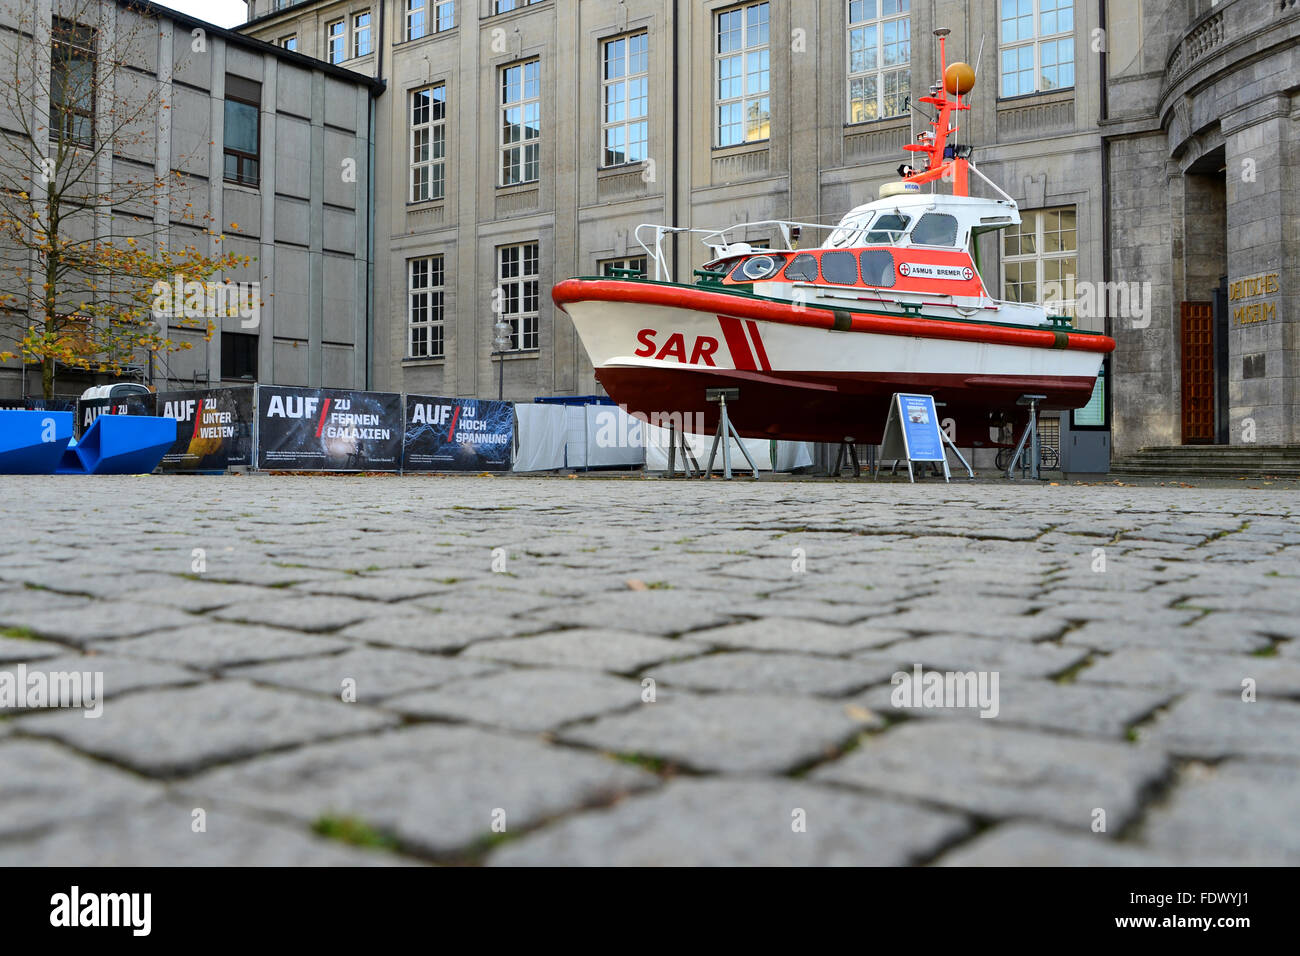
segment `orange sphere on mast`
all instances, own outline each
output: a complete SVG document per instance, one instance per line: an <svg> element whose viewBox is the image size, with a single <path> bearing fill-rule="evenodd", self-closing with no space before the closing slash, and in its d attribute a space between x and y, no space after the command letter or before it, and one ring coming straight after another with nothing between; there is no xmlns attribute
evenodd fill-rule
<svg viewBox="0 0 1300 956"><path fill-rule="evenodd" d="M944 84L946 91L950 94L966 94L974 87L976 78L975 73L969 64L962 62L955 62L948 65L944 73Z"/></svg>

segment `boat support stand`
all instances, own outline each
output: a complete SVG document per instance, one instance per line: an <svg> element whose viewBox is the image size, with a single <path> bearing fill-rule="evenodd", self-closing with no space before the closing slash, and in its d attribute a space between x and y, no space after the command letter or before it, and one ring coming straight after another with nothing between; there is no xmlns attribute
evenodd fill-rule
<svg viewBox="0 0 1300 956"><path fill-rule="evenodd" d="M727 408L727 400L735 401L739 400L740 389L736 388L706 389L706 401L719 403L719 424L704 472L704 478L711 478L716 455L721 442L723 453L723 476L725 480L732 480L730 439L734 438L751 469L755 480L759 480L759 472L743 441L730 420Z"/></svg>
<svg viewBox="0 0 1300 956"><path fill-rule="evenodd" d="M1030 447L1030 460L1028 466L1030 480L1040 480L1040 460L1041 452L1039 440L1037 412L1038 402L1045 400L1047 396L1039 394L1028 394L1020 397L1016 403L1021 406L1028 406L1030 410L1029 419L1006 470L1005 477L1014 481L1014 471L1021 463L1028 443Z"/></svg>
<svg viewBox="0 0 1300 956"><path fill-rule="evenodd" d="M676 458L679 451L682 459L683 478L694 478L703 474L698 462L695 458L685 438L685 431L676 429L675 424L669 424L669 452L667 477L676 478Z"/></svg>

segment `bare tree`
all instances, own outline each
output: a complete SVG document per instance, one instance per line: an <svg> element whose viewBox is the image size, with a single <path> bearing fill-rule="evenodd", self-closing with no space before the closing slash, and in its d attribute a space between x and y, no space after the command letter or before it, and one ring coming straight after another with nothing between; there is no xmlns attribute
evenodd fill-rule
<svg viewBox="0 0 1300 956"><path fill-rule="evenodd" d="M142 363L148 355L192 348L192 343L173 339L173 326L196 328L209 340L216 327L212 315L169 318L157 314L155 286L176 281L201 282L248 264L248 257L224 253L221 233L190 195L197 185L187 172L187 160L159 154L159 115L170 109L168 80L155 72L160 50L158 21L150 11L126 0L0 0L0 223L0 323L0 345L9 340L18 351L0 351L0 360L40 363L43 395L52 398L56 365L115 374Z"/></svg>

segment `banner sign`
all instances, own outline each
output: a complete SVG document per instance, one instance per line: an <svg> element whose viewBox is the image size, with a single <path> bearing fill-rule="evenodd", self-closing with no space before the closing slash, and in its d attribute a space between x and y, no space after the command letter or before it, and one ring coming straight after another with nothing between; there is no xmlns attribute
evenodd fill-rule
<svg viewBox="0 0 1300 956"><path fill-rule="evenodd" d="M405 409L405 439L402 458L405 471L506 471L510 469L514 430L513 404L509 402L470 399L462 400L408 394Z"/></svg>
<svg viewBox="0 0 1300 956"><path fill-rule="evenodd" d="M401 463L403 428L401 395L390 393L275 386L258 386L257 468L267 470L349 471L398 471Z"/></svg>
<svg viewBox="0 0 1300 956"><path fill-rule="evenodd" d="M251 464L253 437L253 390L250 386L177 391L157 394L156 401L158 415L176 419L176 442L161 460L164 471L224 470L232 466L247 466Z"/></svg>
<svg viewBox="0 0 1300 956"><path fill-rule="evenodd" d="M116 398L78 399L76 403L75 432L78 440L101 414L154 416L156 394L136 394Z"/></svg>
<svg viewBox="0 0 1300 956"><path fill-rule="evenodd" d="M925 395L896 393L891 401L880 454L881 460L907 461L909 477L913 476L912 462L941 462L946 481L949 475L944 441L933 396Z"/></svg>

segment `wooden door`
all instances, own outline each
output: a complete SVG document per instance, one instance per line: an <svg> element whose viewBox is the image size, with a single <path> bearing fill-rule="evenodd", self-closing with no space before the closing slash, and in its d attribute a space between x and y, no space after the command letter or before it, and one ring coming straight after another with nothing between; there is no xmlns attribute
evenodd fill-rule
<svg viewBox="0 0 1300 956"><path fill-rule="evenodd" d="M1200 302L1185 302L1181 303L1182 444L1213 444L1215 434L1214 371L1212 301Z"/></svg>

